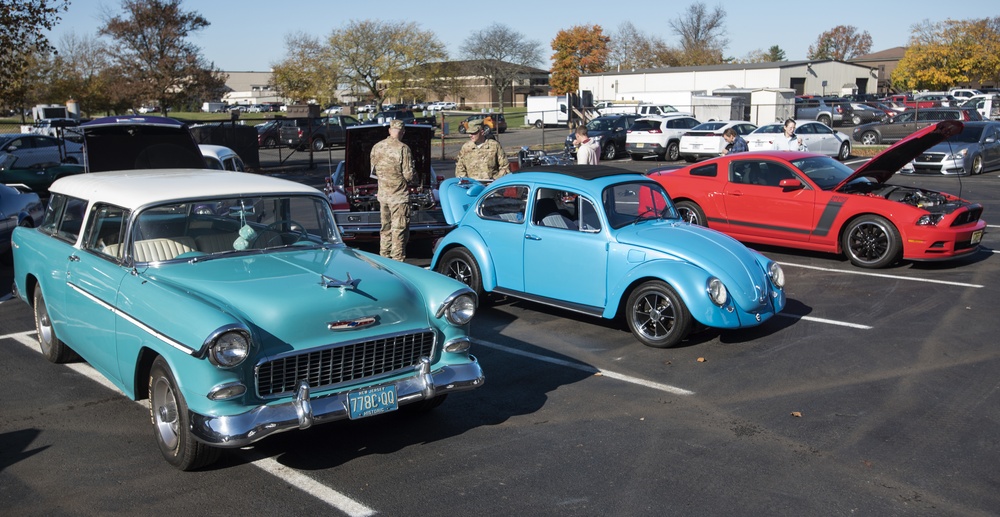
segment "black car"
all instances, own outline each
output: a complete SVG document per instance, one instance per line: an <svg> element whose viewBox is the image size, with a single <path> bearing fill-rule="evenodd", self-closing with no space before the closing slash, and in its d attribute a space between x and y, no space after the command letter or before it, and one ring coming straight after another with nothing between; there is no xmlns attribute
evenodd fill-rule
<svg viewBox="0 0 1000 517"><path fill-rule="evenodd" d="M618 157L626 154L626 145L627 129L633 125L640 116L636 114L612 114L595 118L586 124L589 138L598 140L601 150L601 160L613 160ZM569 153L575 155L576 150L573 144L575 137L575 131L566 137L565 144L565 150Z"/></svg>

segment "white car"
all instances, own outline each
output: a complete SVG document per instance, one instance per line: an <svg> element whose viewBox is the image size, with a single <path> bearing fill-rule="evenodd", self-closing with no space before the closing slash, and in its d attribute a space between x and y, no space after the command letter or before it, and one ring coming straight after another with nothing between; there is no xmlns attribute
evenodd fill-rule
<svg viewBox="0 0 1000 517"><path fill-rule="evenodd" d="M821 154L834 157L842 161L848 158L851 153L851 139L849 135L834 130L819 122L813 121L804 121L797 123L795 135L801 137L809 152ZM758 128L744 138L747 142L749 151L765 151L772 150L775 140L783 136L783 123L773 123Z"/></svg>
<svg viewBox="0 0 1000 517"><path fill-rule="evenodd" d="M339 114L342 113L343 107L338 105L334 105L327 108L323 113L327 115Z"/></svg>
<svg viewBox="0 0 1000 517"><path fill-rule="evenodd" d="M457 104L454 102L447 102L441 101L443 102L439 102L433 103L436 105L435 110L452 110L457 109ZM428 109L432 109L429 106Z"/></svg>
<svg viewBox="0 0 1000 517"><path fill-rule="evenodd" d="M680 139L680 156L690 163L702 158L718 157L728 144L723 137L723 133L727 128L732 128L741 136L745 137L758 127L756 125L743 121L729 120L731 121L715 121L703 123L686 132Z"/></svg>
<svg viewBox="0 0 1000 517"><path fill-rule="evenodd" d="M224 146L203 144L199 144L198 146L203 156L206 168L216 170L223 170L239 172L246 172L246 167L242 160L236 152L229 148Z"/></svg>
<svg viewBox="0 0 1000 517"><path fill-rule="evenodd" d="M12 162L14 158L19 167L27 168L35 165L67 163L74 164L83 163L83 144L68 140L60 139L45 135L22 133L23 134L0 135L0 163Z"/></svg>
<svg viewBox="0 0 1000 517"><path fill-rule="evenodd" d="M682 116L656 117L646 117L636 120L627 131L626 142L626 149L633 160L640 160L648 156L653 156L658 160L665 160L675 161L680 158L679 146L682 135L689 130L699 125L699 121L693 117L681 115Z"/></svg>

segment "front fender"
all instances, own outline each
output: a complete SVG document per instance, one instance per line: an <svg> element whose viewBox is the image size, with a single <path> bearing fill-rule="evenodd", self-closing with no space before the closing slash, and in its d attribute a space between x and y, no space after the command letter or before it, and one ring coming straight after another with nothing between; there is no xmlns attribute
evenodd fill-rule
<svg viewBox="0 0 1000 517"><path fill-rule="evenodd" d="M466 248L473 255L479 267L484 291L488 292L494 290L497 284L495 266L488 248L480 233L468 226L460 226L449 233L439 241L431 265L432 270L437 270L441 256L450 249L458 247Z"/></svg>

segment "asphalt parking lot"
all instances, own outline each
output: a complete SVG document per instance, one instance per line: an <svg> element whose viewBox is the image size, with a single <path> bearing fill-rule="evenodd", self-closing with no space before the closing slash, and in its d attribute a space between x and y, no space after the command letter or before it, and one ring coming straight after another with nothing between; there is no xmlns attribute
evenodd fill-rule
<svg viewBox="0 0 1000 517"><path fill-rule="evenodd" d="M38 354L30 308L16 299L0 302L0 505L8 515L164 514L196 511L200 514L401 515L994 515L1000 506L1000 432L1000 352L997 348L1000 271L1000 174L961 178L895 177L892 182L947 191L984 204L989 228L978 254L948 263L901 263L887 270L859 270L841 257L773 248L756 248L784 265L789 303L781 315L750 331L701 332L674 349L651 349L637 343L621 322L604 322L526 302L498 299L480 310L473 324L474 350L488 376L483 389L456 394L432 413L417 418L393 414L276 435L248 448L227 452L219 463L204 471L182 474L164 463L155 445L145 403L128 401L85 364L51 365ZM614 164L643 171L663 163L619 161ZM12 270L1 266L0 285L10 286Z"/></svg>

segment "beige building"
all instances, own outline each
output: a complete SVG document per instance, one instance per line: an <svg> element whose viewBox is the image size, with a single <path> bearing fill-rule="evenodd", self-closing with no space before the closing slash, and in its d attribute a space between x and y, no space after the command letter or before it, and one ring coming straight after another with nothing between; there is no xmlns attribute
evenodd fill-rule
<svg viewBox="0 0 1000 517"><path fill-rule="evenodd" d="M500 107L501 103L498 93L489 78L483 74L480 62L467 60L428 64L420 68L431 68L434 73L426 73L417 68L415 75L434 75L430 85L427 80L417 80L397 98L389 98L386 102L439 101L454 102L459 105L475 109L495 107ZM549 71L532 67L519 67L511 86L504 91L502 102L504 106L525 106L527 96L549 95ZM518 66L508 63L502 65L514 67Z"/></svg>

